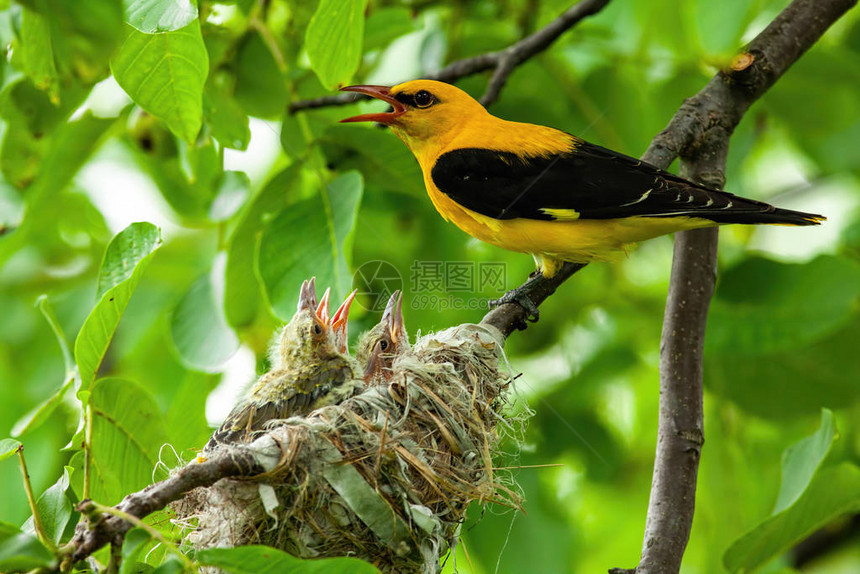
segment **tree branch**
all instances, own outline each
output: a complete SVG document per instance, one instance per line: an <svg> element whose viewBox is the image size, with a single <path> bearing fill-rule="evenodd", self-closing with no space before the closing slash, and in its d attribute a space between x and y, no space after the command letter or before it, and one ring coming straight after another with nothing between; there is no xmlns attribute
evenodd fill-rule
<svg viewBox="0 0 860 574"><path fill-rule="evenodd" d="M701 355L706 314L714 280L716 235L713 229L678 234L662 342L661 371L661 406L657 456L645 540L639 573L677 572L689 534L693 511L698 454L701 443ZM728 138L747 108L857 0L796 0L746 49L749 56L729 71L719 73L700 93L686 101L664 130L655 137L642 159L665 169L678 154L685 159L686 175L717 187L722 185ZM255 476L263 472L249 447L233 449L229 455L216 454L203 463L189 465L166 480L126 496L116 509L140 519L176 500L194 488L211 485L223 478ZM132 525L116 516L98 516L91 525L82 520L73 539L64 549L72 561L81 560L111 541L120 540ZM581 19L600 10L609 0L583 0L546 28L514 45L522 47L515 57L521 62L549 46L560 34ZM505 337L525 325L526 311L517 304L505 304L487 313L481 323L496 327ZM502 59L500 51L453 63L435 76L450 81L498 66ZM528 295L538 305L584 265L567 264L551 279L541 278L530 286ZM294 104L293 111L346 103L340 95ZM497 80L503 86L505 77Z"/></svg>
<svg viewBox="0 0 860 574"><path fill-rule="evenodd" d="M661 339L660 384L660 405L656 458L641 558L636 574L677 573L688 541L694 512L697 471L701 447L704 441L702 398L702 356L707 313L716 278L717 229L703 229L676 234L673 265ZM664 169L677 156L683 157L682 171L685 176L719 189L724 184L729 138L746 111L838 19L855 4L857 0L795 0L760 34L748 45L729 70L721 71L695 96L686 101L667 126L652 142L642 159Z"/></svg>
<svg viewBox="0 0 860 574"><path fill-rule="evenodd" d="M149 486L140 491L127 495L115 508L123 513L141 519L158 510L162 509L188 492L200 486L210 486L222 478L257 475L265 470L257 466L252 450L239 450L228 455L218 455L200 463L188 465L167 479ZM92 525L87 520L83 520L77 525L75 535L67 546L71 562L76 562L85 558L108 543L121 539L133 524L115 515L108 516L100 515ZM83 511L92 506L87 498L79 503L78 510Z"/></svg>
<svg viewBox="0 0 860 574"><path fill-rule="evenodd" d="M582 0L569 8L546 26L505 49L455 61L436 73L424 76L423 78L451 83L468 76L490 70L494 72L487 89L481 100L482 105L488 106L496 100L509 76L517 66L546 49L564 33L582 20L601 11L611 0ZM290 103L288 110L291 114L299 111L351 104L367 97L352 93L344 93L307 100L303 100Z"/></svg>

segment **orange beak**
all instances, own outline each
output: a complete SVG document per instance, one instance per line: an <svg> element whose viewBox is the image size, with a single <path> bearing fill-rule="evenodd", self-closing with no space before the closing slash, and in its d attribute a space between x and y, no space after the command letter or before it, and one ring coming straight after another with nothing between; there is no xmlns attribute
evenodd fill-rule
<svg viewBox="0 0 860 574"><path fill-rule="evenodd" d="M317 319L324 325L328 325L329 321L329 306L330 288L327 288L323 295L315 312Z"/></svg>
<svg viewBox="0 0 860 574"><path fill-rule="evenodd" d="M390 88L385 86L373 85L355 85L341 88L341 91L349 91L364 94L383 101L391 105L393 109L391 112L375 113L366 114L355 116L340 120L341 123L362 122L368 121L381 123L387 125L391 124L401 115L407 111L406 106L390 95Z"/></svg>
<svg viewBox="0 0 860 574"><path fill-rule="evenodd" d="M348 339L348 316L350 307L357 293L357 289L350 293L332 317L331 324L333 332L337 335L339 334L342 345L340 352L345 352Z"/></svg>

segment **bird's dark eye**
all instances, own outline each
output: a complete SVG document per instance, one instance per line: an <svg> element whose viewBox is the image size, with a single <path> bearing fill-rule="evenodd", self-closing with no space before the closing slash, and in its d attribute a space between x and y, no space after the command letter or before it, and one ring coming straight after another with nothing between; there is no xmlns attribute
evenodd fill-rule
<svg viewBox="0 0 860 574"><path fill-rule="evenodd" d="M436 100L434 96L429 92L425 90L420 90L415 94L414 98L415 106L419 108L425 108L429 107L434 104Z"/></svg>
<svg viewBox="0 0 860 574"><path fill-rule="evenodd" d="M383 339L384 340L380 340L379 345L381 350L384 351L386 350L388 346L388 342L387 341Z"/></svg>
<svg viewBox="0 0 860 574"><path fill-rule="evenodd" d="M314 334L319 335L323 332L322 327L318 324L314 324L313 329Z"/></svg>

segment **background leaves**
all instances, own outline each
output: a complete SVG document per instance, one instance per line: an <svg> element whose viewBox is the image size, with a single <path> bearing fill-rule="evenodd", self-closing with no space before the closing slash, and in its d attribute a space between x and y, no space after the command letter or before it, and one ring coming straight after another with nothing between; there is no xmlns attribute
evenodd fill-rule
<svg viewBox="0 0 860 574"><path fill-rule="evenodd" d="M300 281L313 274L339 298L381 269L373 284L403 289L407 327L414 334L482 318L486 300L519 283L533 270L531 258L475 242L439 217L426 197L420 170L406 146L385 129L336 123L343 117L381 109L379 102L290 113L290 104L327 95L346 82L389 84L430 73L456 59L501 49L550 22L570 3L553 0L438 2L251 0L20 0L0 3L0 248L0 438L0 486L0 570L46 566L53 558L29 530L30 514L14 450L24 442L35 495L52 540L65 544L79 516L69 509L84 492L84 441L89 449L90 495L107 504L194 458L244 387L267 368L266 351L273 332L292 314ZM752 109L733 135L726 174L728 191L829 217L818 229L724 227L720 234L720 273L705 344L705 435L694 525L683 574L720 574L738 571L831 573L857 571L856 488L860 306L860 157L856 143L860 124L860 12L853 10ZM517 378L512 410L535 410L526 437L505 443L498 466L515 466L527 514L475 505L445 572L462 572L599 572L638 560L655 445L660 327L671 261L671 238L648 241L619 262L590 265L545 303L540 323L511 338L506 347ZM638 155L685 99L702 87L736 50L787 5L787 0L624 3L616 0L514 72L491 111L504 118L552 125L631 155ZM202 553L200 561L226 569L319 568L258 547ZM123 570L181 571L142 530L127 539ZM820 526L847 539L800 566L793 546ZM368 291L354 303L349 332L355 337L379 319ZM171 541L180 537L164 513L148 520ZM477 98L484 92L487 73L457 82ZM449 280L464 265L474 273L466 289ZM327 566L348 571L371 567L351 560ZM500 280L488 282L479 269L496 265Z"/></svg>

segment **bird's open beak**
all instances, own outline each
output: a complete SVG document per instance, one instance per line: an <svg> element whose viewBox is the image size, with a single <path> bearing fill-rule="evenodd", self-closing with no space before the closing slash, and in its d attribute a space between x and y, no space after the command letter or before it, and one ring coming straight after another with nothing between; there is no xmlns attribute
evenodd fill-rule
<svg viewBox="0 0 860 574"><path fill-rule="evenodd" d="M315 311L316 318L322 325L327 326L329 323L329 308L330 288L327 288L318 305Z"/></svg>
<svg viewBox="0 0 860 574"><path fill-rule="evenodd" d="M357 293L357 289L350 293L332 317L331 324L334 333L343 332L343 340L346 341L347 337L347 328L349 309Z"/></svg>
<svg viewBox="0 0 860 574"><path fill-rule="evenodd" d="M386 125L390 124L400 116L407 111L406 106L391 96L389 87L376 85L355 85L341 88L341 91L349 91L364 94L383 101L391 105L393 109L391 112L365 114L351 117L340 120L341 123L362 122L368 121L381 123Z"/></svg>
<svg viewBox="0 0 860 574"><path fill-rule="evenodd" d="M385 322L389 331L392 343L397 344L404 332L404 322L402 312L402 292L395 290L388 302L382 318L383 322Z"/></svg>
<svg viewBox="0 0 860 574"><path fill-rule="evenodd" d="M318 306L315 289L315 277L313 277L309 280L303 281L300 290L300 296L298 301L297 312L300 312L306 309L313 311L315 311Z"/></svg>

